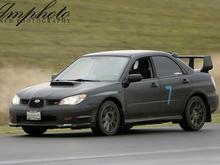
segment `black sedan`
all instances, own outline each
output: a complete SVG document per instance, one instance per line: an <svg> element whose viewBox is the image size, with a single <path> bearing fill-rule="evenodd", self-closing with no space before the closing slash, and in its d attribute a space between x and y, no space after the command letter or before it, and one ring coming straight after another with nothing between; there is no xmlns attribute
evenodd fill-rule
<svg viewBox="0 0 220 165"><path fill-rule="evenodd" d="M216 93L215 83L213 77L208 73L213 67L210 56L190 56L178 57L176 54L157 51L128 50L130 51L115 51L94 53L85 55L75 61L58 74L53 76L51 82L48 82L26 88L20 91L14 96L10 110L10 126L15 127L22 127L25 132L31 135L42 135L47 129L62 128L70 128L74 129L81 128L91 128L94 134L103 135L114 135L121 131L130 129L133 125L150 124L155 124L169 122L178 123L185 131L197 131L201 129L206 122L211 122L211 114L217 110L218 104L218 96ZM203 67L199 70L194 69L195 58L203 58ZM180 58L188 58L189 64L184 63Z"/></svg>

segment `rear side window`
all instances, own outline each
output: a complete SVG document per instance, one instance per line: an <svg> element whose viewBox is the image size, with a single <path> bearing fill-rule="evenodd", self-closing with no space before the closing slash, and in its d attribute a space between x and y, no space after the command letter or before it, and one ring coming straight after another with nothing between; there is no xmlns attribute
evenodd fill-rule
<svg viewBox="0 0 220 165"><path fill-rule="evenodd" d="M176 76L184 74L182 72L182 71L178 65L171 59L167 57L161 56L156 56L152 58L154 59L153 60L156 68L157 76L161 78L161 77Z"/></svg>

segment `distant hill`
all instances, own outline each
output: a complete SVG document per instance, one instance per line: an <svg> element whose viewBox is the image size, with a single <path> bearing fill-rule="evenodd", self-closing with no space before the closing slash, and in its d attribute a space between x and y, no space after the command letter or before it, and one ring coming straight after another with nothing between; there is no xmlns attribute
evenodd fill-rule
<svg viewBox="0 0 220 165"><path fill-rule="evenodd" d="M188 0L184 1L176 0L76 0L72 1L62 0L58 1L59 6L67 6L71 11L71 23L67 24L23 24L16 28L14 24L4 24L0 23L0 64L10 63L11 64L34 65L42 67L52 67L59 70L64 64L69 63L72 59L85 53L107 50L124 49L151 49L169 51L173 51L183 53L205 54L220 51L220 0ZM43 0L35 1L17 0L17 8L23 8L28 9L34 6L42 6L50 1ZM1 1L0 4L1 5L7 1Z"/></svg>

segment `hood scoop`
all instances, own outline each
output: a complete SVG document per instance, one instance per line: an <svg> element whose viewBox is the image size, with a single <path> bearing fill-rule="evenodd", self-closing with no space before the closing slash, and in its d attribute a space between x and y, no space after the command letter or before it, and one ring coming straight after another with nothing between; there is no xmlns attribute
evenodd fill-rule
<svg viewBox="0 0 220 165"><path fill-rule="evenodd" d="M75 85L74 82L66 81L51 81L50 86L74 86Z"/></svg>

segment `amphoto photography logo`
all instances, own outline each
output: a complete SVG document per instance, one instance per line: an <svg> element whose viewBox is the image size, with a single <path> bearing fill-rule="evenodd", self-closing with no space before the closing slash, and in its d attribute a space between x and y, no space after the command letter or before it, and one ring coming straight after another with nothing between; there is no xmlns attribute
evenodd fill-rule
<svg viewBox="0 0 220 165"><path fill-rule="evenodd" d="M1 3L0 1L0 24L3 23L11 23L17 25L15 26L19 26L25 23L65 23L65 24L70 22L70 11L67 6L62 6L56 1L58 0L51 0L53 1L48 1L48 2L40 6L34 4L28 9L27 9L20 5L16 2L7 2Z"/></svg>

